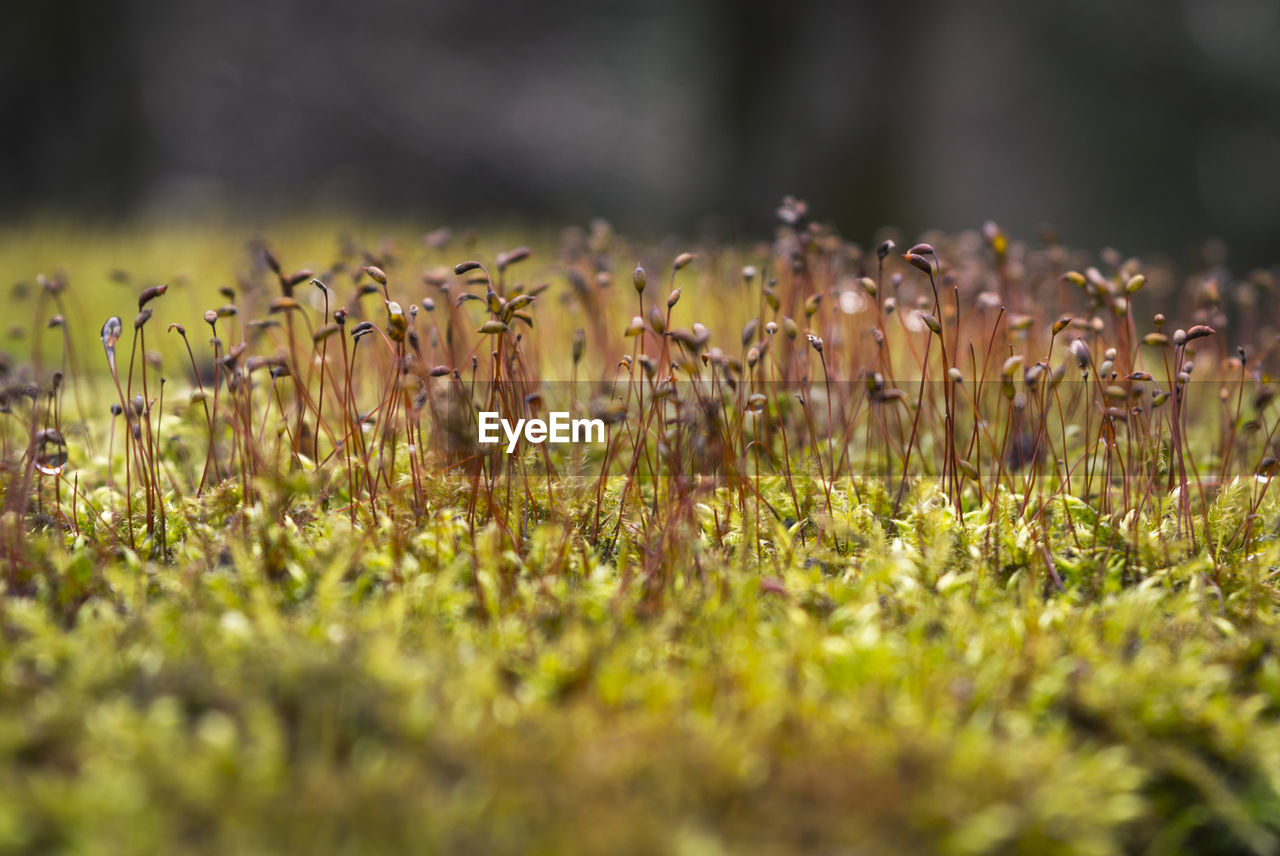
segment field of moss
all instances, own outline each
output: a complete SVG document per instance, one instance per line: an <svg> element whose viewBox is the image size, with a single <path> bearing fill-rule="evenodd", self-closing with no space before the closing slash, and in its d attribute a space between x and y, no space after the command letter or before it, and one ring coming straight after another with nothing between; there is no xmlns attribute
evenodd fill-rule
<svg viewBox="0 0 1280 856"><path fill-rule="evenodd" d="M1269 488L1276 466L1274 271L1232 271L1207 259L1180 264L1011 239L993 224L973 233L851 243L788 199L773 236L756 244L631 242L602 223L541 236L284 224L251 242L233 227L108 231L49 222L0 234L0 258L14 283L5 299L0 542L0 853L951 854L1275 853L1280 847L1280 508ZM558 406L608 421L609 440L584 449L522 446L513 456L473 444L475 411L523 415Z"/></svg>

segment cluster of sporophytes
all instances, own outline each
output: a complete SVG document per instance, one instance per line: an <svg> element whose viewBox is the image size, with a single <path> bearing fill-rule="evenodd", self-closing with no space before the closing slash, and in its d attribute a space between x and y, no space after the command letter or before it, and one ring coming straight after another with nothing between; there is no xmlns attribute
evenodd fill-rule
<svg viewBox="0 0 1280 856"><path fill-rule="evenodd" d="M39 277L10 298L36 324L20 334L28 358L3 361L3 518L0 522L0 759L0 848L60 845L91 850L413 847L484 852L816 849L1110 852L1178 847L1271 852L1280 840L1280 666L1275 662L1277 424L1268 366L1276 362L1271 271L1236 278L1212 258L1184 273L1165 263L1013 242L999 229L859 247L785 200L774 241L756 246L638 247L598 222L553 246L494 251L441 229L418 242L340 243L296 272L257 242L233 285L143 284L122 269L102 288L83 271ZM482 419L533 420L556 411L604 423L604 437L578 444L478 443Z"/></svg>
<svg viewBox="0 0 1280 856"><path fill-rule="evenodd" d="M469 531L492 525L519 556L537 525L551 525L611 558L623 532L665 566L660 539L698 529L701 508L714 514L713 540L737 558L767 564L794 541L836 557L855 555L863 515L895 532L910 493L926 483L944 495L962 529L982 532L983 556L1001 566L999 530L1025 526L1038 570L1061 589L1059 565L1096 549L1121 556L1132 577L1203 549L1212 560L1252 552L1277 455L1269 376L1274 342L1252 308L1273 286L1266 271L1238 284L1211 267L1180 287L1164 266L1152 285L1140 262L1110 252L1095 266L1057 246L1012 245L998 227L899 250L890 239L868 253L809 218L803 202L787 200L774 244L746 251L717 247L672 256L658 285L641 264L620 284L614 275L642 254L597 223L590 234L573 234L544 265L527 246L447 267L449 235L434 232L419 253L342 247L326 269L289 271L263 246L253 247L250 268L197 318L165 311L167 284L141 288L135 307L102 323L97 355L73 348L66 279L40 277L34 317L62 338L51 368L37 329L33 364L6 367L4 431L11 570L21 557L14 534L50 528L164 559L191 520L186 505L211 493L234 493L240 513L272 499L307 514L342 513L368 529L386 517L404 524L427 515L440 488L465 507ZM534 419L557 406L608 425L607 438L578 448L476 443L483 419ZM1175 321L1135 308L1149 290L1152 303L1184 316ZM148 334L178 340L168 359L148 347ZM1233 345L1224 331L1229 315L1238 315Z"/></svg>

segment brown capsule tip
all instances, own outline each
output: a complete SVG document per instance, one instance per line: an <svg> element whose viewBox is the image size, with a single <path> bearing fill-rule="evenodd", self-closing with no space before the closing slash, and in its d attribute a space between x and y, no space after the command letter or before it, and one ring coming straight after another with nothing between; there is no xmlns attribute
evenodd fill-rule
<svg viewBox="0 0 1280 856"><path fill-rule="evenodd" d="M313 342L318 343L326 339L339 331L340 325L333 323L319 328L313 333Z"/></svg>
<svg viewBox="0 0 1280 856"><path fill-rule="evenodd" d="M504 253L500 253L497 258L497 267L501 272L511 265L515 264L528 258L533 254L528 246L521 246Z"/></svg>
<svg viewBox="0 0 1280 856"><path fill-rule="evenodd" d="M145 289L140 295L138 301L138 307L140 310L149 302L166 293L168 287L167 283L162 285L154 286Z"/></svg>
<svg viewBox="0 0 1280 856"><path fill-rule="evenodd" d="M932 263L925 257L919 254L909 252L902 257L910 264L923 272L932 274Z"/></svg>
<svg viewBox="0 0 1280 856"><path fill-rule="evenodd" d="M291 289L304 282L313 278L313 272L309 269L301 269L287 278L286 283L287 287Z"/></svg>

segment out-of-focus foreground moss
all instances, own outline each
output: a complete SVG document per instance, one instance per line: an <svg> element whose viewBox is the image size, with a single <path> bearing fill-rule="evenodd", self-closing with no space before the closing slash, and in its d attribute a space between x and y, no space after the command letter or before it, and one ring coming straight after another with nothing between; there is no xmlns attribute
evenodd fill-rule
<svg viewBox="0 0 1280 856"><path fill-rule="evenodd" d="M870 528L857 566L807 562L799 551L776 579L718 569L679 584L656 614L619 593L616 570L582 554L560 577L540 577L537 560L478 580L497 616L486 624L475 620L473 562L456 549L466 530L444 512L382 553L353 537L340 514L296 527L257 520L246 545L231 544L212 572L192 539L172 567L131 560L102 564L47 546L37 597L5 599L0 620L0 852L154 853L365 852L534 853L1269 852L1280 834L1280 679L1273 612L1243 580L1221 609L1187 566L1089 603L1067 594L1049 600L1020 573L1007 580ZM947 526L922 498L922 527ZM509 568L511 557L481 555L480 568Z"/></svg>

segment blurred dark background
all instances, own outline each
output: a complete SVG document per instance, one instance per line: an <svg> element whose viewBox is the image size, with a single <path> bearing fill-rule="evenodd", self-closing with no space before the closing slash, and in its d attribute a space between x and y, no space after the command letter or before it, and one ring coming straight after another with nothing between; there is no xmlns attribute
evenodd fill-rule
<svg viewBox="0 0 1280 856"><path fill-rule="evenodd" d="M574 4L454 0L329 2L43 0L5 3L0 19L0 219L52 212L102 218L222 215L252 218L314 211L423 216L454 225L499 220L565 223L600 214L622 228L655 235L715 228L728 236L763 237L779 197L793 192L852 237L868 238L878 226L967 228L993 217L1015 236L1032 237L1048 222L1072 245L1179 255L1208 237L1224 238L1239 266L1280 261L1280 0L1094 0L751 3L661 0L598 0Z"/></svg>

